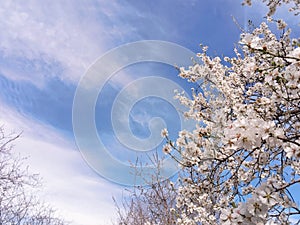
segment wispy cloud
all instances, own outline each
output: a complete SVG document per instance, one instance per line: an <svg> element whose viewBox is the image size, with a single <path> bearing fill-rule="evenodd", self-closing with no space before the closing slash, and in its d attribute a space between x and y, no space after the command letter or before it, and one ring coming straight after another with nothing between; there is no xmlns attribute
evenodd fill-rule
<svg viewBox="0 0 300 225"><path fill-rule="evenodd" d="M55 65L59 65L61 72L53 75L67 81L76 82L85 71L91 63L112 45L112 36L122 36L123 29L118 29L110 25L109 17L117 15L120 6L114 2L107 4L103 1L96 2L86 1L84 2L80 1L64 2L64 4L58 1L49 1L30 1L25 4L17 1L4 1L0 7L0 29L3 31L0 36L0 50L6 59L25 60L34 63L34 67L38 67L44 64ZM41 78L41 74L38 70L30 74L26 73L26 66L24 66L25 72L15 73L7 68L1 71L5 75L14 78L29 80L39 85L43 84L44 79L52 74L47 73Z"/></svg>

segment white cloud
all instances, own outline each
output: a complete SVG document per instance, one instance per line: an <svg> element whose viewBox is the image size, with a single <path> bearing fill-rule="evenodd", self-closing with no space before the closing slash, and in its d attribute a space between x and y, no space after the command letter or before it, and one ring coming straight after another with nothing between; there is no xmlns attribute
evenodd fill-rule
<svg viewBox="0 0 300 225"><path fill-rule="evenodd" d="M114 28L109 28L105 23L104 18L114 14L118 9L117 3L107 5L103 2L99 2L100 6L90 2L74 1L71 3L56 1L29 1L25 4L17 1L5 1L1 3L0 10L0 29L6 32L1 32L0 39L0 49L6 57L15 57L31 61L37 59L47 64L58 64L61 66L62 74L55 74L63 80L77 82L91 63L111 46L111 34L115 33ZM41 77L41 74L31 74L30 80L40 86L45 77ZM19 79L28 79L28 74L24 74L18 73ZM9 78L11 73L4 72ZM17 78L16 73L13 78ZM118 32L122 32L122 28Z"/></svg>

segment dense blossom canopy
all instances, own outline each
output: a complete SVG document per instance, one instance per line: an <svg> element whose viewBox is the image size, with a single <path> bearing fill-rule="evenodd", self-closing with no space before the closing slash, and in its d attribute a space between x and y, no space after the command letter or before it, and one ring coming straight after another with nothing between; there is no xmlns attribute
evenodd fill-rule
<svg viewBox="0 0 300 225"><path fill-rule="evenodd" d="M197 87L192 90L192 98L187 97L184 93L177 93L176 98L189 109L185 113L185 117L194 120L196 125L193 131L184 130L180 131L178 139L174 141L169 138L167 129L162 130L161 135L166 138L167 142L163 149L164 153L168 154L178 162L182 169L179 176L178 184L170 189L170 185L161 185L168 190L172 190L172 196L176 196L176 205L170 205L169 213L176 222L181 225L245 224L249 225L300 224L300 215L299 200L294 200L292 189L300 189L300 39L290 38L294 35L283 20L273 18L277 7L283 4L289 4L296 20L300 9L300 0L262 0L268 5L269 9L267 20L251 31L242 31L238 46L234 49L235 57L212 57L207 54L208 47L204 46L195 61L194 65L188 68L180 68L180 76L190 82L194 82ZM155 188L150 189L150 193L156 193L147 201L143 202L143 207L136 207L140 209L159 204L160 192L155 192ZM156 224L157 218L164 218L165 212L145 217L148 225ZM145 197L149 190L143 189L140 194ZM245 0L244 4L251 5L251 0Z"/></svg>
<svg viewBox="0 0 300 225"><path fill-rule="evenodd" d="M290 188L300 183L300 46L299 39L291 39L291 31L283 20L274 20L269 18L268 23L264 22L251 32L241 33L240 48L235 49L235 57L212 58L207 55L207 47L203 47L203 52L198 54L199 62L187 69L180 68L180 76L192 82L200 83L201 91L194 90L192 99L187 98L183 93L178 93L177 98L190 109L185 113L186 118L194 119L198 125L194 131L181 131L176 142L169 141L166 130L161 133L167 138L167 144L164 149L165 153L173 154L170 150L179 152L182 158L178 160L183 170L183 178L178 190L176 211L181 212L177 220L178 224L288 224L293 220L299 219L300 210L291 193ZM274 34L267 24L276 23L278 29ZM271 4L277 1L269 1L270 16L277 7ZM299 1L293 1L298 7Z"/></svg>

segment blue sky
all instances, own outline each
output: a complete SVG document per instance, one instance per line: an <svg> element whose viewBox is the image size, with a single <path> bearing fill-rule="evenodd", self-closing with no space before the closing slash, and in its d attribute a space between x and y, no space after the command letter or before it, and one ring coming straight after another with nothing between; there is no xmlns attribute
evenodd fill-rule
<svg viewBox="0 0 300 225"><path fill-rule="evenodd" d="M124 187L108 181L92 170L82 157L75 143L72 126L72 104L77 85L89 67L101 56L111 49L130 42L145 40L159 40L172 42L189 49L194 52L198 52L200 43L210 46L210 55L232 55L233 46L238 40L240 31L232 20L233 15L243 28L251 18L257 26L268 10L258 3L251 7L242 7L239 1L233 0L190 1L156 0L147 2L134 0L122 1L95 0L83 1L78 0L68 1L27 1L25 5L18 1L3 1L0 5L0 91L0 122L10 131L23 132L22 138L16 142L15 150L29 156L28 161L32 170L40 173L44 179L45 187L42 192L43 197L50 202L67 218L73 220L76 225L86 225L107 224L115 213L111 196L121 196ZM95 109L98 136L113 156L123 163L128 163L142 152L132 151L119 141L114 134L111 117L114 100L122 89L127 86L132 91L130 84L141 77L158 76L175 82L184 89L188 91L191 85L177 77L177 71L171 66L148 62L127 67L114 74L105 84L99 95ZM180 127L178 113L172 105L155 97L150 97L139 100L131 110L128 122L132 133L141 139L150 136L149 121L154 117L164 118L173 138ZM295 20L280 13L289 22L295 25ZM156 145L158 150L162 145Z"/></svg>

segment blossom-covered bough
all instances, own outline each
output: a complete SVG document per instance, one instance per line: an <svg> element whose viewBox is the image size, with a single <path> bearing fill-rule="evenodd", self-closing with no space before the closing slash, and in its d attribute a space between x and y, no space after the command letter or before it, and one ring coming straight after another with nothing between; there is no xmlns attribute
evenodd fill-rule
<svg viewBox="0 0 300 225"><path fill-rule="evenodd" d="M234 57L210 57L207 53L207 47L203 47L203 52L199 53L194 65L189 68L180 68L180 76L201 87L193 90L192 99L186 97L184 93L177 93L176 98L189 109L185 114L187 118L195 120L195 129L191 131L183 130L179 132L179 137L175 142L169 138L167 128L160 133L167 139L163 150L181 165L180 178L176 184L165 182L149 188L137 188L139 195L133 195L125 217L121 216L118 224L140 224L138 220L148 225L161 224L172 224L189 225L258 224L262 225L289 224L300 224L299 196L300 192L300 39L290 38L295 36L283 20L272 18L278 6L289 3L293 14L297 15L300 11L300 0L261 0L269 6L267 21L250 32L243 31ZM167 207L162 207L161 197L166 190L170 195ZM148 214L149 208L156 209L154 214ZM270 28L274 24L278 26L274 33ZM244 4L251 5L251 0L245 0ZM176 205L172 201L176 197Z"/></svg>
<svg viewBox="0 0 300 225"><path fill-rule="evenodd" d="M172 210L178 212L177 224L292 224L300 224L300 210L298 202L293 198L292 188L300 190L300 46L299 39L291 39L291 31L283 20L274 20L269 18L269 23L277 23L278 34L274 34L265 22L251 32L241 34L240 48L235 49L235 57L221 59L217 57L212 58L207 55L207 47L203 47L203 52L198 54L200 63L194 65L187 69L180 67L180 76L192 82L202 82L201 91L194 90L192 100L179 92L177 96L181 103L187 106L189 110L185 113L186 117L197 121L196 129L192 131L181 131L176 142L169 140L167 130L162 131L167 140L164 152L174 156L174 151L180 152L181 158L176 159L182 167L182 179L178 189L177 203L176 208ZM290 1L269 1L270 10L269 15L273 15L278 3L286 3ZM299 10L299 1L295 0L293 11ZM251 0L245 2L251 5Z"/></svg>
<svg viewBox="0 0 300 225"><path fill-rule="evenodd" d="M268 16L273 16L276 11L277 7L282 5L283 4L290 4L291 6L289 9L289 11L294 12L295 15L298 15L300 12L300 1L298 0L262 0L262 2L267 3L267 5L269 9ZM247 5L251 6L252 4L252 0L244 0L243 5Z"/></svg>

